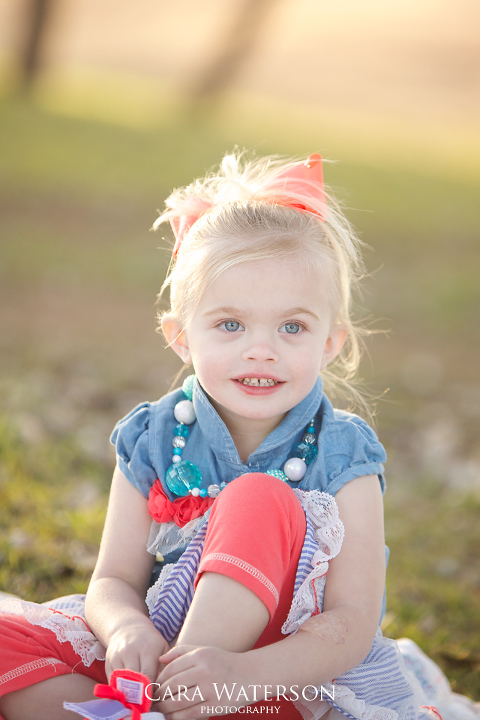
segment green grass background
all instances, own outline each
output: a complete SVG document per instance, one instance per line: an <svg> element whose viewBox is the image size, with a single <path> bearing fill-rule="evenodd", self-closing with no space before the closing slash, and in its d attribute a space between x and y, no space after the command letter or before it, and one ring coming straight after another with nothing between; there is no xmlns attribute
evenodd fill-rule
<svg viewBox="0 0 480 720"><path fill-rule="evenodd" d="M444 668L455 690L480 700L480 447L480 382L478 367L480 299L479 278L479 183L470 163L463 173L460 159L452 173L445 165L429 163L417 150L401 158L370 138L369 152L348 154L354 142L348 134L318 120L252 104L248 111L181 114L159 97L154 118L134 123L131 103L109 103L98 91L82 117L75 105L4 98L0 105L1 316L0 325L1 415L0 434L0 589L37 601L85 589L95 560L114 460L107 439L114 422L138 402L157 397L168 390L178 366L155 333L155 300L166 266L163 235L148 230L170 189L202 174L234 146L256 148L259 153L304 154L317 150L340 161L325 168L326 181L341 195L350 218L370 247L365 255L370 274L357 313L372 318L372 328L389 332L372 335L361 372L371 392L378 397L377 430L389 453L386 531L391 553L385 633L393 637L410 636Z"/></svg>

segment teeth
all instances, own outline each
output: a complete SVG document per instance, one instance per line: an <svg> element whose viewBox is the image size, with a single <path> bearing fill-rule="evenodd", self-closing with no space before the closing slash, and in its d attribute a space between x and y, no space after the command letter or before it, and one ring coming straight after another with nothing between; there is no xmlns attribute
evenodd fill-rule
<svg viewBox="0 0 480 720"><path fill-rule="evenodd" d="M263 387L276 385L278 381L268 378L245 378L239 381L245 385L252 386L258 386Z"/></svg>

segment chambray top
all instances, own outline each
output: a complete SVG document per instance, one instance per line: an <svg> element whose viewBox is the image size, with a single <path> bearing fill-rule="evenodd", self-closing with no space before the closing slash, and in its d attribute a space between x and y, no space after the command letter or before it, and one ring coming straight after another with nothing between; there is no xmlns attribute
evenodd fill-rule
<svg viewBox="0 0 480 720"><path fill-rule="evenodd" d="M290 485L306 491L316 489L333 495L353 478L377 473L384 493L385 489L384 471L385 451L373 430L359 417L345 411L334 409L324 392L320 376L310 393L286 415L284 419L249 457L246 463L242 463L228 429L214 408L196 379L194 385L193 402L197 420L191 425L181 460L191 461L201 470L203 488L213 483L229 482L240 475L251 472L265 472L270 469L281 469L290 456L295 445L300 442L311 419L315 417L315 430L318 446L318 458L308 466L305 477L299 482L288 481ZM110 440L116 447L118 465L125 476L146 498L156 478L160 478L164 490L172 501L176 498L165 485L165 475L172 462L172 443L177 422L174 417L173 408L185 396L179 388L155 402L140 404L116 425Z"/></svg>

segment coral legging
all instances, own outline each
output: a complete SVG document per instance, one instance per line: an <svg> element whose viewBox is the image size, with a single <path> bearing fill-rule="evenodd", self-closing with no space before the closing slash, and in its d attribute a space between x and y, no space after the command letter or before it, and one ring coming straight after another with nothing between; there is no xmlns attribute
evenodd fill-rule
<svg viewBox="0 0 480 720"><path fill-rule="evenodd" d="M269 622L254 647L262 647L282 639L281 628L288 614L293 594L296 571L305 535L305 517L302 507L290 487L274 477L257 472L239 477L223 490L212 507L196 584L204 571L216 572L231 577L250 589L262 600L269 612ZM96 661L86 668L69 643L60 643L52 631L31 624L22 617L0 615L0 696L58 675L73 673L83 674L100 683L107 683L103 661ZM260 706L275 707L275 717L286 719L300 717L291 702L271 700L255 704L261 713Z"/></svg>

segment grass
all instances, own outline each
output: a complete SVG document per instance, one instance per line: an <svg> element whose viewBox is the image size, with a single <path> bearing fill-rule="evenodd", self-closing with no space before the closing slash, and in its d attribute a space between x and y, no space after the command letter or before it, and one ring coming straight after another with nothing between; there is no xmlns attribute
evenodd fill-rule
<svg viewBox="0 0 480 720"><path fill-rule="evenodd" d="M466 693L479 698L478 674L480 659L478 648L478 611L480 596L480 584L477 570L480 558L480 531L478 526L479 498L469 494L463 495L439 488L437 482L425 478L416 489L405 492L402 499L386 500L386 533L391 552L387 584L388 611L384 624L384 632L391 637L410 637L445 670L455 691Z"/></svg>
<svg viewBox="0 0 480 720"><path fill-rule="evenodd" d="M53 597L74 592L84 592L96 558L105 513L106 491L104 480L100 471L70 439L62 442L46 441L33 448L23 443L4 417L0 425L0 549L0 587L24 598L42 602Z"/></svg>
<svg viewBox="0 0 480 720"><path fill-rule="evenodd" d="M306 140L313 149L339 145L341 138L321 136L314 126L282 126L275 114L275 133L268 134L269 116L243 124L204 116L180 121L163 109L156 124L139 127L47 111L27 101L4 100L0 105L0 201L2 205L0 360L3 413L0 427L0 588L34 600L85 590L95 558L101 532L113 459L106 442L113 423L139 401L165 393L177 368L154 335L154 299L167 264L156 248L166 242L147 231L168 189L201 174L233 146L259 146L259 152L305 152ZM372 275L367 281L362 313L381 318L378 324L392 333L371 337L370 354L362 369L375 394L391 388L379 404L378 431L389 452L389 487L386 498L387 541L391 549L385 634L411 637L442 666L456 689L480 700L480 668L479 471L478 449L480 384L474 355L480 343L476 329L480 309L478 185L469 169L464 178L426 171L423 163L409 165L372 153L369 160L356 157L325 169L330 185L349 189L342 193L349 215L371 247L366 260Z"/></svg>

